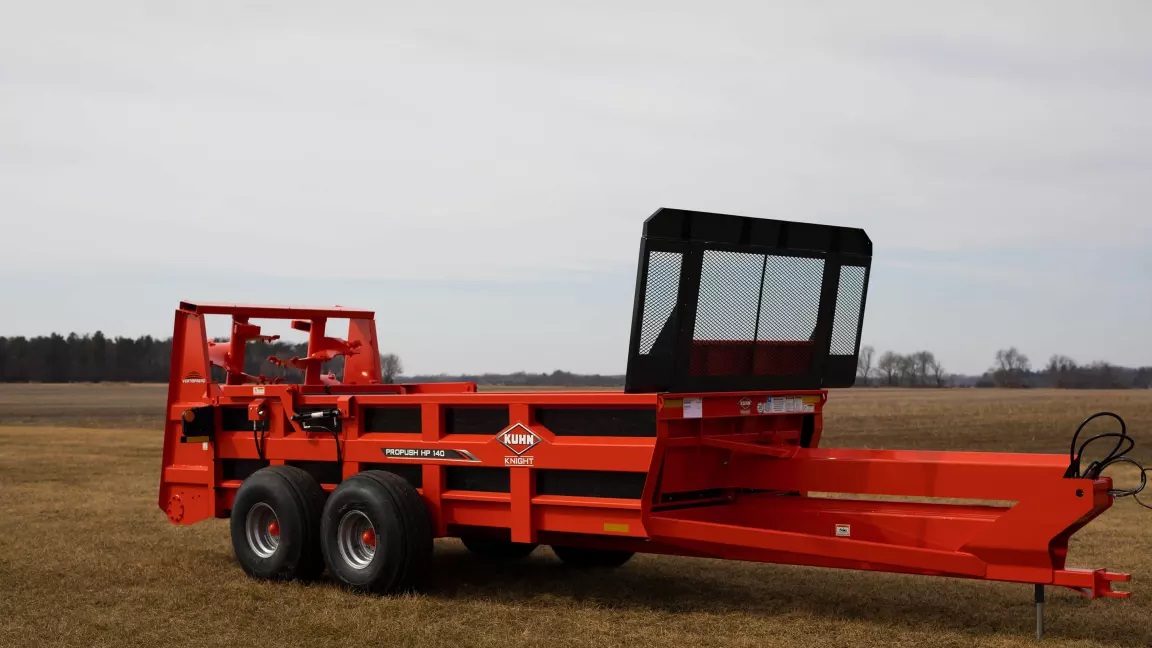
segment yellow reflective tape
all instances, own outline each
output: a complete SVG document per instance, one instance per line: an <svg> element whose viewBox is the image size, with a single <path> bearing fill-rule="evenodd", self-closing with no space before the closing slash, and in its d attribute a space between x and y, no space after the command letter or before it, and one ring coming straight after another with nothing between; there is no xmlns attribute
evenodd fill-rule
<svg viewBox="0 0 1152 648"><path fill-rule="evenodd" d="M670 398L663 401L663 405L665 409L674 408L683 408L683 399L679 398Z"/></svg>
<svg viewBox="0 0 1152 648"><path fill-rule="evenodd" d="M605 522L602 529L607 532L626 533L630 531L630 524L614 523L609 523Z"/></svg>

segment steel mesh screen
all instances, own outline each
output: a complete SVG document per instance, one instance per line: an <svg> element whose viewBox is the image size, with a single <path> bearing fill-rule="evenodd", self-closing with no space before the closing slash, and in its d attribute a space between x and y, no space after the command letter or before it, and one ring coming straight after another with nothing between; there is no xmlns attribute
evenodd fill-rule
<svg viewBox="0 0 1152 648"><path fill-rule="evenodd" d="M835 355L855 355L859 334L860 312L862 307L866 269L861 266L852 266L846 265L841 267L838 285L836 305L829 353Z"/></svg>
<svg viewBox="0 0 1152 648"><path fill-rule="evenodd" d="M639 350L641 354L649 354L662 330L677 304L682 258L682 254L677 252L651 251L649 255L648 273L646 278Z"/></svg>
<svg viewBox="0 0 1152 648"><path fill-rule="evenodd" d="M819 311L824 260L819 258L769 255L705 249L703 253L690 368L690 374L700 376L772 375L800 375L810 370L813 357L813 336Z"/></svg>
<svg viewBox="0 0 1152 648"><path fill-rule="evenodd" d="M764 255L712 250L705 250L703 257L694 334L694 340L735 340L750 341L755 340L757 304L764 264Z"/></svg>
<svg viewBox="0 0 1152 648"><path fill-rule="evenodd" d="M816 327L825 260L818 258L768 255L766 260L757 339L783 341L810 341Z"/></svg>

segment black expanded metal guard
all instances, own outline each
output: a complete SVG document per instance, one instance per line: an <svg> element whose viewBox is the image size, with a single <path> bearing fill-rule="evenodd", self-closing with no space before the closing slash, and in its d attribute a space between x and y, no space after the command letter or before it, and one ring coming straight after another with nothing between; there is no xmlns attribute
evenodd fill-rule
<svg viewBox="0 0 1152 648"><path fill-rule="evenodd" d="M705 392L848 387L854 383L871 259L871 240L860 229L661 208L646 220L641 245L626 381L627 392Z"/></svg>

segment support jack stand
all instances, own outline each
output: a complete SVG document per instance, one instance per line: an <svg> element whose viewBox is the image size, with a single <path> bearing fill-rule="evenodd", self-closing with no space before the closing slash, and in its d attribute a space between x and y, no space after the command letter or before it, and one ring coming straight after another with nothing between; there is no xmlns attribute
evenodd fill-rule
<svg viewBox="0 0 1152 648"><path fill-rule="evenodd" d="M1044 635L1044 621L1043 612L1045 593L1045 586L1037 583L1034 587L1034 596L1036 615L1036 640L1039 641L1043 639Z"/></svg>

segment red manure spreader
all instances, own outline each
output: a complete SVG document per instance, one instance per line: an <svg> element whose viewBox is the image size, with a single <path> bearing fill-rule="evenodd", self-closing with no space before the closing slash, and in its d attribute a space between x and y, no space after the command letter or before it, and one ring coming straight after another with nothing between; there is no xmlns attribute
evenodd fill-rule
<svg viewBox="0 0 1152 648"><path fill-rule="evenodd" d="M433 539L456 536L475 554L511 561L546 543L562 562L581 567L618 567L640 552L1005 581L1035 585L1038 627L1045 585L1069 587L1088 597L1128 597L1112 585L1129 574L1065 566L1069 538L1123 495L1101 471L1127 457L1133 443L1125 431L1095 436L1065 455L819 448L827 389L854 384L872 252L871 239L859 229L661 208L644 223L624 392L478 393L475 383L383 384L374 312L340 307L320 308L181 303L176 314L158 505L175 525L228 517L236 560L247 574L262 579L329 578L357 590L390 593L415 589L433 566ZM292 384L243 373L247 342L268 339L253 320L285 320L308 335L307 355L272 361L302 371L302 382ZM231 316L231 334L225 343L208 339L205 316ZM1080 465L1085 444L1102 438L1113 449L1104 459ZM329 320L348 321L345 337L330 337ZM324 364L342 356L342 376L324 372Z"/></svg>

